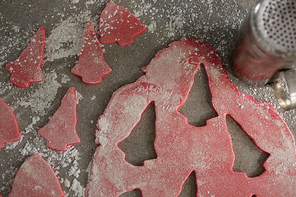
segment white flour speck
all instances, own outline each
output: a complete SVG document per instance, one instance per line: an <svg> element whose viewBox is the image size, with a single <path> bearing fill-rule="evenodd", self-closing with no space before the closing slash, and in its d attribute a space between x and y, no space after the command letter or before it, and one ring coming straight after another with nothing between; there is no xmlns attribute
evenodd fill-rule
<svg viewBox="0 0 296 197"><path fill-rule="evenodd" d="M75 89L76 92L77 104L79 104L79 101L83 99L83 96L76 90Z"/></svg>
<svg viewBox="0 0 296 197"><path fill-rule="evenodd" d="M62 74L61 83L65 84L69 82L71 80L69 76L65 74Z"/></svg>

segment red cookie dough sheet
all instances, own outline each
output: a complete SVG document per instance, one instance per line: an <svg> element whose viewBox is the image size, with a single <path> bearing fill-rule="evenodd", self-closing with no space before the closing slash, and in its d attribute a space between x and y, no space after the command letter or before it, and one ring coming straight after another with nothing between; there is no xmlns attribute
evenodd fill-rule
<svg viewBox="0 0 296 197"><path fill-rule="evenodd" d="M295 142L293 136L287 126L273 106L269 103L259 102L239 91L229 79L219 56L213 48L197 40L182 39L181 41L171 43L170 47L159 52L149 65L143 68L145 75L141 77L134 83L124 86L115 92L103 114L98 121L96 135L96 141L99 145L94 155L89 184L87 188L86 196L118 196L123 193L135 189L139 189L144 197L165 196L170 197L178 195L184 182L192 171L196 173L197 191L197 196L252 196L263 197L294 196L296 186L296 165ZM139 121L144 110L151 102L155 103L156 120L155 125L156 138L154 144L157 158L144 161L144 166L135 166L125 161L125 153L118 148L118 143L128 137L131 131ZM232 117L261 150L270 155L263 165L265 172L256 178L248 178L245 173L233 171L234 155L231 139L226 126L226 118L227 114ZM207 121L206 126L196 127L189 125L185 116L178 112L181 105L185 102L193 82L194 76L201 64L205 67L212 99L213 106L218 116Z"/></svg>

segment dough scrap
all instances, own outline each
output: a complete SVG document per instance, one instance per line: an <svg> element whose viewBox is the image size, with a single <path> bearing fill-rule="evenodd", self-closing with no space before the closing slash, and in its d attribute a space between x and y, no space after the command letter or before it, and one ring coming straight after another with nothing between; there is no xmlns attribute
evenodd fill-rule
<svg viewBox="0 0 296 197"><path fill-rule="evenodd" d="M29 158L22 164L15 177L13 183L11 192L9 196L10 197L65 197L60 184L54 172L50 166L39 154L34 154Z"/></svg>
<svg viewBox="0 0 296 197"><path fill-rule="evenodd" d="M10 79L13 84L19 87L24 88L28 88L29 84L35 82L40 82L44 79L42 77L41 66L43 61L44 55L44 50L46 42L46 32L44 27L40 27L36 34L32 37L31 42L27 48L23 51L19 57L19 58L14 61L7 64L6 66L7 70L11 73L11 77Z"/></svg>
<svg viewBox="0 0 296 197"><path fill-rule="evenodd" d="M76 97L76 93L74 87L71 87L67 92L63 99L62 99L60 108L54 114L48 124L41 128L38 132L41 136L47 140L47 146L52 149L59 151L65 151L69 145L73 145L81 142L76 132L76 125L77 121L76 108L77 102Z"/></svg>
<svg viewBox="0 0 296 197"><path fill-rule="evenodd" d="M102 77L112 72L111 68L108 66L104 59L104 54L97 39L97 37L93 27L91 23L89 22L86 26L83 37L83 45L80 53L79 60L75 67L71 70L72 74L82 77L82 80L84 83L93 85L101 83L102 79Z"/></svg>
<svg viewBox="0 0 296 197"><path fill-rule="evenodd" d="M1 149L3 144L9 142L17 141L17 140L21 139L21 137L18 126L17 121L10 107L4 102L2 98L0 98L0 149Z"/></svg>
<svg viewBox="0 0 296 197"><path fill-rule="evenodd" d="M124 46L132 43L134 37L142 33L146 30L146 27L140 23L140 21L132 14L129 11L113 2L108 2L105 8L102 12L100 16L99 28L100 32L100 37L101 35L100 42L103 44L115 43L116 41L120 46Z"/></svg>

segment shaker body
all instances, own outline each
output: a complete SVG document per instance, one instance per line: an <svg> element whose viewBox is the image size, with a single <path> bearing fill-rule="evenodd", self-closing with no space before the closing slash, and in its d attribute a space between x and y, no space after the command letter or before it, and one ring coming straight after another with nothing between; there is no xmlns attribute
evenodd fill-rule
<svg viewBox="0 0 296 197"><path fill-rule="evenodd" d="M231 63L234 73L238 78L247 83L253 85L262 86L269 83L273 89L276 96L280 104L284 109L288 110L296 107L296 23L296 0L260 0L251 9L240 31L239 40L233 53L232 54ZM286 86L288 86L288 92L283 91L283 86L279 84L278 75L282 72L284 73Z"/></svg>

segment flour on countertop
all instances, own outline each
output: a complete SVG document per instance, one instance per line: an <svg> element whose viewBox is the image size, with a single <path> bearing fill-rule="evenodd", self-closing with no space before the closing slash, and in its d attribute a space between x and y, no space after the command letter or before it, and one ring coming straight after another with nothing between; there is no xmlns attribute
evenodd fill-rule
<svg viewBox="0 0 296 197"><path fill-rule="evenodd" d="M81 95L77 90L75 90L76 94L77 104L79 104L79 101L83 99L82 93Z"/></svg>
<svg viewBox="0 0 296 197"><path fill-rule="evenodd" d="M31 117L32 121L32 123L28 125L25 129L24 135L25 134L26 134L33 131L34 130L33 126L39 121L40 121L40 117Z"/></svg>
<svg viewBox="0 0 296 197"><path fill-rule="evenodd" d="M51 31L47 41L45 53L45 60L52 62L52 61L63 58L66 58L70 56L79 55L82 44L82 38L85 26L87 22L96 22L91 17L91 11L84 11L76 17L72 16L68 18L59 24L56 28Z"/></svg>
<svg viewBox="0 0 296 197"><path fill-rule="evenodd" d="M65 84L71 81L70 77L68 75L64 74L62 74L61 83Z"/></svg>
<svg viewBox="0 0 296 197"><path fill-rule="evenodd" d="M133 15L137 18L143 15L149 11L152 5L150 3L146 3L141 5L134 2L134 4L136 7L133 11ZM133 1L130 3L133 4Z"/></svg>
<svg viewBox="0 0 296 197"><path fill-rule="evenodd" d="M75 178L72 183L71 190L74 192L75 196L84 196L85 188L82 187L80 183L81 182L78 182Z"/></svg>
<svg viewBox="0 0 296 197"><path fill-rule="evenodd" d="M3 95L7 92L11 90L12 90L13 86L13 84L9 82L8 83L2 82L0 82L0 95ZM5 99L5 95L4 97L1 98Z"/></svg>
<svg viewBox="0 0 296 197"><path fill-rule="evenodd" d="M182 10L181 9L177 15L173 15L171 16L169 21L166 23L166 27L165 30L167 33L167 35L165 35L169 38L172 38L180 34L180 32L182 36L184 34L184 30L183 25L184 27L184 21L186 21L182 12Z"/></svg>
<svg viewBox="0 0 296 197"><path fill-rule="evenodd" d="M149 32L153 33L156 32L157 24L155 21L152 21L147 28Z"/></svg>
<svg viewBox="0 0 296 197"><path fill-rule="evenodd" d="M20 31L19 27L18 27L14 25L13 26L9 25L4 25L0 27L0 31L9 32L15 32L11 34L13 35L11 36L5 36L1 38L0 45L0 55L1 53L0 60L0 65L1 67L5 64L9 63L7 59L11 54L13 51L14 55L13 57L14 57L16 60L21 53L29 44L31 38L35 33L37 33L32 30L22 31ZM0 22L3 18L0 12ZM14 59L9 60L13 62ZM25 40L26 42L23 41Z"/></svg>
<svg viewBox="0 0 296 197"><path fill-rule="evenodd" d="M72 0L73 5L74 4L76 4L80 1L78 0Z"/></svg>
<svg viewBox="0 0 296 197"><path fill-rule="evenodd" d="M57 94L58 90L61 86L57 81L57 74L54 70L50 72L45 74L44 81L38 84L38 87L35 88L26 96L21 97L16 94L15 96L17 101L14 103L12 108L15 109L20 106L22 106L26 108L29 107L31 108L32 112L37 114L41 116L43 116L46 114L46 110L51 106Z"/></svg>
<svg viewBox="0 0 296 197"><path fill-rule="evenodd" d="M96 96L94 95L90 98L92 102L93 101L96 99Z"/></svg>
<svg viewBox="0 0 296 197"><path fill-rule="evenodd" d="M67 178L64 182L65 187L69 188L71 185L71 183Z"/></svg>
<svg viewBox="0 0 296 197"><path fill-rule="evenodd" d="M17 141L13 142L8 142L5 144L4 144L3 148L6 150L11 150L18 146L21 142L22 142L23 138L21 135L21 139Z"/></svg>

